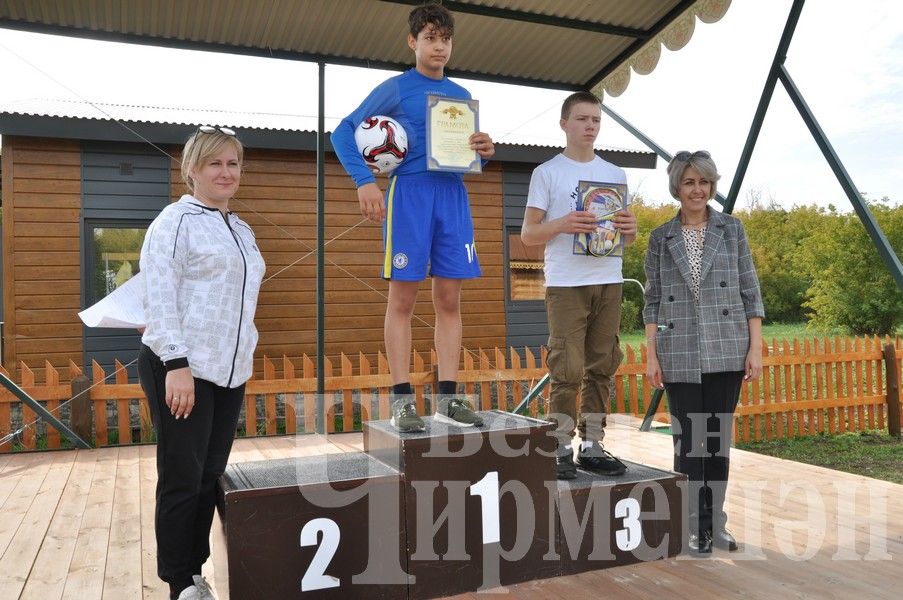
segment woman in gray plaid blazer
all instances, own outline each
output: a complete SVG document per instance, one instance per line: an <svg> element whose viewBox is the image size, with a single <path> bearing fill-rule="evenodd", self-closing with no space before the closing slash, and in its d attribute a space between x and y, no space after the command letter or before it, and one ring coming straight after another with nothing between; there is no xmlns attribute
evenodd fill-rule
<svg viewBox="0 0 903 600"><path fill-rule="evenodd" d="M758 282L742 223L735 218L712 209L707 203L715 196L719 174L708 152L679 152L668 166L670 192L682 204L677 216L651 233L645 261L646 284L644 318L648 348L647 374L653 386L667 389L675 448L674 470L687 474L689 482L689 545L692 552L709 553L713 546L733 551L739 546L725 527L726 516L723 510L728 473L733 416L743 381L761 375L761 324L764 313Z"/></svg>

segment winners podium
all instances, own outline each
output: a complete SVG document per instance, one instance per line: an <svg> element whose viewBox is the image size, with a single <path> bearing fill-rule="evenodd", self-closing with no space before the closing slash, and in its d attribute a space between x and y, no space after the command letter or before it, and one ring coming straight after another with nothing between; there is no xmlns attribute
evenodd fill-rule
<svg viewBox="0 0 903 600"><path fill-rule="evenodd" d="M219 508L224 530L229 596L233 600L280 598L434 598L590 570L670 557L680 552L683 528L684 476L629 462L626 475L607 478L580 470L575 480L558 481L555 476L553 424L500 411L486 411L482 428L461 428L426 417L427 431L402 435L383 420L363 423L364 452L231 464L220 481Z"/></svg>

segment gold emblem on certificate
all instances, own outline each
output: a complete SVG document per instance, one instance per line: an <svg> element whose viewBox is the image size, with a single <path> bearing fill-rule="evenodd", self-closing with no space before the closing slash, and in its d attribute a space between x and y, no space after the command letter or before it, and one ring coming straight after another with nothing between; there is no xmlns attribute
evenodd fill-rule
<svg viewBox="0 0 903 600"><path fill-rule="evenodd" d="M597 218L597 228L591 233L587 234L579 233L574 235L573 254L598 256L602 257L607 256L619 257L623 256L623 242L621 234L614 226L612 219L617 211L627 207L627 184L612 184L599 182L579 181L577 191L577 209L593 213Z"/></svg>
<svg viewBox="0 0 903 600"><path fill-rule="evenodd" d="M427 168L431 171L441 171L465 173L481 173L482 163L480 156L470 146L469 137L478 131L478 122L479 104L477 100L458 99L432 95L427 95L427 121L426 125L427 143Z"/></svg>

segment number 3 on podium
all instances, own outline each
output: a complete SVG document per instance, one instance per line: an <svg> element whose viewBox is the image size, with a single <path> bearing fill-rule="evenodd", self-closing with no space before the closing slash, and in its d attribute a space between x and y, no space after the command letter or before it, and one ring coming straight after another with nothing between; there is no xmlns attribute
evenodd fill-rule
<svg viewBox="0 0 903 600"><path fill-rule="evenodd" d="M642 535L641 524L639 519L641 512L640 504L636 498L628 497L621 500L616 503L614 513L615 517L624 519L624 528L616 531L615 536L615 540L619 549L626 552L634 550L639 546Z"/></svg>

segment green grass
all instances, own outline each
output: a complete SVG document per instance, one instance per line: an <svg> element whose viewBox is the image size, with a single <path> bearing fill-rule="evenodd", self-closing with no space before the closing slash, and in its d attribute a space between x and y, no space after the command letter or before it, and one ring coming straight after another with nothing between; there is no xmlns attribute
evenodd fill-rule
<svg viewBox="0 0 903 600"><path fill-rule="evenodd" d="M888 481L903 485L903 440L891 437L886 431L872 431L829 435L822 434L814 436L736 444L737 448L777 457Z"/></svg>

